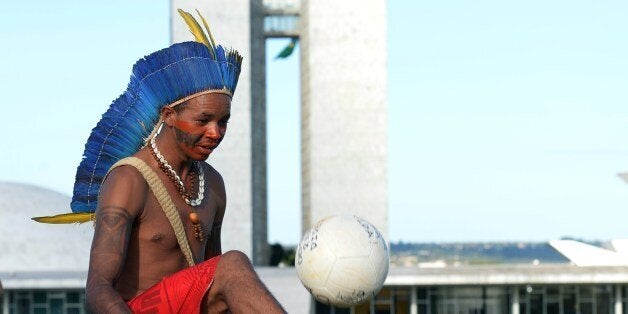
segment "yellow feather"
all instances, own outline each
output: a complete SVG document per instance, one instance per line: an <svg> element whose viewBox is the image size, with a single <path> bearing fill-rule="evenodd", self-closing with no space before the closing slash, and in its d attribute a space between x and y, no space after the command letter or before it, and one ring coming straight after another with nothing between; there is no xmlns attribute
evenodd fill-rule
<svg viewBox="0 0 628 314"><path fill-rule="evenodd" d="M48 216L36 217L30 218L33 220L40 223L59 224L82 223L88 222L94 220L94 213L68 213L66 214L61 214L53 216Z"/></svg>
<svg viewBox="0 0 628 314"><path fill-rule="evenodd" d="M194 36L197 42L202 43L208 47L213 57L215 58L213 48L207 38L202 28L201 27L191 14L180 9L177 10L187 24L190 31Z"/></svg>
<svg viewBox="0 0 628 314"><path fill-rule="evenodd" d="M196 10L197 14L198 14L202 21L209 38L211 44L211 48L215 48L216 46L216 42L214 37L210 29L206 20L205 19L197 9Z"/></svg>

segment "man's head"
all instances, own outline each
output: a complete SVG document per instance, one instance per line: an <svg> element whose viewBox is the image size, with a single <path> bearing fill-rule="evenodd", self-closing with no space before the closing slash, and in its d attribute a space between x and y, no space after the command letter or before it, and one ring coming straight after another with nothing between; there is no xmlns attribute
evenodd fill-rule
<svg viewBox="0 0 628 314"><path fill-rule="evenodd" d="M165 105L173 109L185 103L183 109L171 110L168 125L177 128L177 138L180 150L193 159L204 160L221 141L226 130L226 125L221 125L228 117L230 110L230 100L235 90L238 80L242 58L237 51L224 48L216 43L205 22L206 33L188 12L179 11L198 42L188 42L178 43L142 58L134 65L131 80L125 92L114 101L93 130L86 144L83 158L77 170L71 209L75 212L92 212L96 209L98 192L108 169L118 160L132 155L142 148L154 135L165 118L162 109ZM198 115L212 116L205 125L195 124Z"/></svg>
<svg viewBox="0 0 628 314"><path fill-rule="evenodd" d="M163 119L165 126L172 131L180 152L186 157L196 160L205 160L221 142L225 135L227 128L227 124L230 117L231 97L225 94L219 93L208 93L188 100L185 102L172 108L168 106L163 107L161 113L161 119Z"/></svg>

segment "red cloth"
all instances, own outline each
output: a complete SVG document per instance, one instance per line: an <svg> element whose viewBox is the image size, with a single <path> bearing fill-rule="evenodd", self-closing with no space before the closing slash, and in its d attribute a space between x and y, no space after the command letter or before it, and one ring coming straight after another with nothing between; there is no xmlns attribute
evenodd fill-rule
<svg viewBox="0 0 628 314"><path fill-rule="evenodd" d="M192 267L187 268L165 278L161 281L131 300L126 303L134 313L200 313L201 302L206 293L209 289L213 281L214 275L220 256L217 256L209 260L203 262Z"/></svg>

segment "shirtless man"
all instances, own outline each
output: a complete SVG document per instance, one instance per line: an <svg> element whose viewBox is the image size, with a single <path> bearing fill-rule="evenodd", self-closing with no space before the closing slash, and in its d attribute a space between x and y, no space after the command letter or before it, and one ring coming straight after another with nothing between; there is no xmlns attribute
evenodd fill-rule
<svg viewBox="0 0 628 314"><path fill-rule="evenodd" d="M92 244L86 290L86 306L94 313L192 313L196 312L283 313L283 309L258 278L247 256L237 250L222 254L220 233L226 205L225 187L221 176L214 168L204 162L224 138L230 116L231 100L237 84L242 59L237 51L224 49L216 44L210 34L206 34L189 13L179 11L198 42L179 43L146 56L135 64L128 88L111 106L93 130L87 142L83 158L77 170L71 214L32 218L38 222L57 223L84 222L95 219L95 232Z"/></svg>
<svg viewBox="0 0 628 314"><path fill-rule="evenodd" d="M88 308L95 312L125 313L129 311L126 303L159 282L165 277L186 267L186 262L169 222L155 196L140 173L134 167L122 166L112 170L101 188L94 238L92 246L86 296ZM196 239L191 220L182 217L193 254L196 259L209 260L220 255L212 284L203 303L206 312L220 312L228 310L234 313L274 313L283 311L281 307L259 280L246 256L238 251L227 252L221 256L220 231L225 209L225 190L222 178L216 170L206 163L201 162L205 176L206 197L200 206L194 208L186 203L150 151L152 146L148 145L134 155L148 164L157 174L183 217L188 217L190 213L197 213L201 221L204 243ZM155 142L158 149L187 186L191 185L191 170L195 161L204 161L224 138L230 114L231 99L227 95L210 93L193 98L173 109L165 106L161 113L164 124Z"/></svg>

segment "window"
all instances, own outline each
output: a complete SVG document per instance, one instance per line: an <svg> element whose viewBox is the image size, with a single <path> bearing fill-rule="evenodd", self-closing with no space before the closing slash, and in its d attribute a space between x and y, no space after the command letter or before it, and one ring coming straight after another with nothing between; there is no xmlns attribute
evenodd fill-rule
<svg viewBox="0 0 628 314"><path fill-rule="evenodd" d="M31 314L49 314L64 313L81 314L86 313L84 306L85 295L83 290L6 290L3 292L8 294L8 305L9 313L22 314L22 313Z"/></svg>

